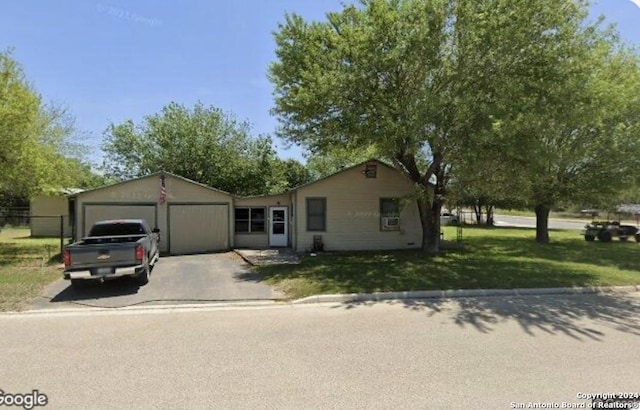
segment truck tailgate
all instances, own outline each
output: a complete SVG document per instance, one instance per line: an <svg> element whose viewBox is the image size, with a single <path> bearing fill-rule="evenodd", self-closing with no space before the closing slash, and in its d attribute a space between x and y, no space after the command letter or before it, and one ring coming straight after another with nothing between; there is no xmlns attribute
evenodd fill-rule
<svg viewBox="0 0 640 410"><path fill-rule="evenodd" d="M120 266L136 264L136 248L137 244L133 241L128 243L84 245L70 248L71 258L71 263L68 269L84 268L106 266Z"/></svg>

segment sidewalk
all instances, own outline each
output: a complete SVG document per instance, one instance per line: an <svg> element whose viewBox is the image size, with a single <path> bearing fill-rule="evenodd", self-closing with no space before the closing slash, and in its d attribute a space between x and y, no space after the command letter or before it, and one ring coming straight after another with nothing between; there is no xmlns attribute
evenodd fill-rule
<svg viewBox="0 0 640 410"><path fill-rule="evenodd" d="M281 248L279 249L264 249L260 250L256 249L235 249L234 251L248 263L255 266L262 266L282 264L300 264L300 257L290 248Z"/></svg>

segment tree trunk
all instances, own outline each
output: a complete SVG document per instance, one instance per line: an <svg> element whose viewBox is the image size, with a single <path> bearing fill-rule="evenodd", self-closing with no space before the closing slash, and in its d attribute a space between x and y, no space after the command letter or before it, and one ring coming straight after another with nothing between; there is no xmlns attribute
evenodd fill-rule
<svg viewBox="0 0 640 410"><path fill-rule="evenodd" d="M490 205L486 205L486 225L489 226L494 226L494 222L493 211L494 207Z"/></svg>
<svg viewBox="0 0 640 410"><path fill-rule="evenodd" d="M548 205L536 205L535 209L536 219L536 240L538 243L545 244L549 243L549 238L548 223L550 208Z"/></svg>
<svg viewBox="0 0 640 410"><path fill-rule="evenodd" d="M417 203L422 226L422 250L427 253L432 254L437 254L440 250L440 217L441 205L436 201L432 201L427 198L418 198Z"/></svg>
<svg viewBox="0 0 640 410"><path fill-rule="evenodd" d="M477 204L473 206L475 215L476 217L476 221L477 225L480 225L482 220L482 208L481 204Z"/></svg>

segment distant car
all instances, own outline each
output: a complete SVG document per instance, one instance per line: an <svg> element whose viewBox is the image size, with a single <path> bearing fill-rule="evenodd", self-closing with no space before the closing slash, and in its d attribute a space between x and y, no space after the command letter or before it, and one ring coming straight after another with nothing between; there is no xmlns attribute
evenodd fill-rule
<svg viewBox="0 0 640 410"><path fill-rule="evenodd" d="M442 213L440 217L440 225L455 225L459 224L459 220L458 216L451 213Z"/></svg>
<svg viewBox="0 0 640 410"><path fill-rule="evenodd" d="M599 211L594 209L584 209L579 212L584 216L589 216L593 218L599 216Z"/></svg>

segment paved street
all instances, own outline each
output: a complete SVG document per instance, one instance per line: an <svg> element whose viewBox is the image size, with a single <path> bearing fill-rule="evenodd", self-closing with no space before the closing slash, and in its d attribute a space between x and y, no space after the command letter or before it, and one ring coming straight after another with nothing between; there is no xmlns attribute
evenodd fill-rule
<svg viewBox="0 0 640 410"><path fill-rule="evenodd" d="M536 217L496 215L494 218L496 226L502 226L525 227L535 228L536 224ZM549 229L558 229L581 230L589 220L580 221L576 220L576 221L556 219L549 219Z"/></svg>
<svg viewBox="0 0 640 410"><path fill-rule="evenodd" d="M48 396L51 409L107 409L314 408L428 409L471 408L509 409L512 402L578 402L577 393L639 392L640 388L640 293L621 295L585 295L507 298L489 298L340 305L323 305L225 309L122 311L65 313L0 315L0 389L7 393L25 393L37 389Z"/></svg>

